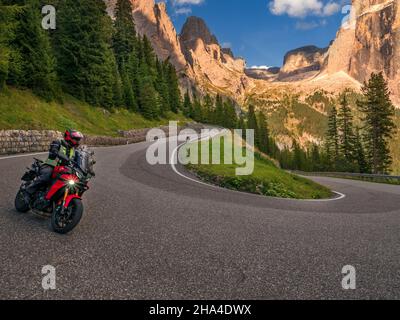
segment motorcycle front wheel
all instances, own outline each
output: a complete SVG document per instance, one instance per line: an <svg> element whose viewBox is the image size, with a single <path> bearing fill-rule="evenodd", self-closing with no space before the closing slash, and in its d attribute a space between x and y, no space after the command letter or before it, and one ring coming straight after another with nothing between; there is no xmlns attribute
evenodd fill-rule
<svg viewBox="0 0 400 320"><path fill-rule="evenodd" d="M83 205L81 199L73 199L69 204L68 208L63 209L62 205L57 206L53 211L51 219L51 227L54 232L61 234L66 234L74 229L79 223L82 217L83 213Z"/></svg>
<svg viewBox="0 0 400 320"><path fill-rule="evenodd" d="M23 213L25 213L29 211L30 209L29 205L26 203L23 191L20 190L17 194L15 200L15 208L18 212Z"/></svg>

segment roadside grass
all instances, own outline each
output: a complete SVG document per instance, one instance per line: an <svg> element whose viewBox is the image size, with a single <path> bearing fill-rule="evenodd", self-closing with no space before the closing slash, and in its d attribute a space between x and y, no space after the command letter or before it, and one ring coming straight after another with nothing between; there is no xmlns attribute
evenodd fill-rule
<svg viewBox="0 0 400 320"><path fill-rule="evenodd" d="M68 128L75 128L87 134L93 135L116 136L118 130L126 130L156 127L162 125L167 125L170 120L182 122L188 122L189 120L180 114L169 113L165 119L157 120L147 120L139 114L133 113L123 109L117 109L109 111L101 108L96 108L67 95L63 97L63 103L57 102L47 102L35 96L31 91L9 88L4 91L0 91L0 130L9 130L13 129L30 130L57 130L62 131Z"/></svg>
<svg viewBox="0 0 400 320"><path fill-rule="evenodd" d="M212 149L210 140L209 147L209 151L204 150L204 146L200 143L192 143L188 144L187 148L182 148L180 152L190 152L198 147L198 159L201 159L202 154L206 152L205 159L209 154L209 163L212 163L212 157L216 155L220 157L220 164L195 164L191 163L186 166L187 169L195 174L203 181L229 189L262 195L274 197L296 199L323 199L330 198L334 195L329 189L310 180L287 172L280 169L275 164L258 153L255 153L254 166L254 170L252 174L244 176L240 176L236 175L236 169L244 166L235 163L229 164L224 164L224 149L226 144L228 145L227 150L233 154L232 139L228 138L225 140L215 136L212 140L220 139L220 155L218 155L218 150ZM246 151L243 146L243 153Z"/></svg>

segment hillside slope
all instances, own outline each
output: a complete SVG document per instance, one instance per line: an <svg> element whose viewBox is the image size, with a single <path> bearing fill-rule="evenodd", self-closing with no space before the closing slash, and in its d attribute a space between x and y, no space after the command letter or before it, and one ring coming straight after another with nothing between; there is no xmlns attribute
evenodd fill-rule
<svg viewBox="0 0 400 320"><path fill-rule="evenodd" d="M29 91L18 90L12 88L4 92L0 92L0 130L15 129L57 130L62 131L68 128L75 128L87 134L115 136L118 130L129 130L139 128L149 128L168 124L168 119L180 121L184 122L188 120L184 116L177 114L169 113L167 119L159 120L148 120L139 114L122 109L115 110L111 112L101 108L95 108L74 98L66 95L63 103L57 102L52 102L48 103L34 95Z"/></svg>

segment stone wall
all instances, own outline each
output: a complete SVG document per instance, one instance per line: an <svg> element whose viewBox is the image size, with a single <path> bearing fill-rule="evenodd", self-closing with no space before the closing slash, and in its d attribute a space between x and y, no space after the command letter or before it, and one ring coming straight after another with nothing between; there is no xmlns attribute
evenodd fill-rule
<svg viewBox="0 0 400 320"><path fill-rule="evenodd" d="M40 152L47 151L51 142L62 137L61 133L56 131L44 131L30 130L26 131L22 130L0 130L0 154L8 154L23 153Z"/></svg>
<svg viewBox="0 0 400 320"><path fill-rule="evenodd" d="M0 130L0 155L10 154L44 152L48 151L50 143L55 140L62 138L62 133L57 131L45 130L46 131L30 130ZM151 129L136 129L128 131L119 131L118 134L121 137L94 136L85 136L85 139L83 143L89 146L111 146L131 144L146 141L147 132ZM192 128L199 132L201 126L190 124L186 127ZM160 127L166 134L168 137L168 127Z"/></svg>

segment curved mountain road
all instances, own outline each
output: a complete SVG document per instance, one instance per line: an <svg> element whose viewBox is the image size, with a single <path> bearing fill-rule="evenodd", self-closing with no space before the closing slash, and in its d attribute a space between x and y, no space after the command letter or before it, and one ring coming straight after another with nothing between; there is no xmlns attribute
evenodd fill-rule
<svg viewBox="0 0 400 320"><path fill-rule="evenodd" d="M96 149L97 175L85 197L85 214L81 223L71 234L64 236L49 231L47 220L32 214L18 214L13 207L13 202L24 168L32 163L32 156L0 159L0 299L6 299L245 299L337 299L400 298L400 187L328 178L313 179L347 195L343 200L314 202L275 199L220 189L191 181L176 174L169 165L150 166L145 159L146 143L135 145ZM57 290L45 291L41 288L42 277L41 270L44 265L54 265L57 273ZM357 290L342 290L342 267L350 264L357 269Z"/></svg>

